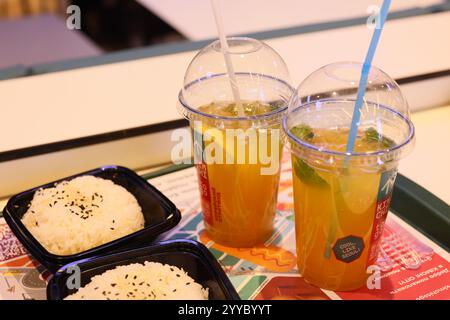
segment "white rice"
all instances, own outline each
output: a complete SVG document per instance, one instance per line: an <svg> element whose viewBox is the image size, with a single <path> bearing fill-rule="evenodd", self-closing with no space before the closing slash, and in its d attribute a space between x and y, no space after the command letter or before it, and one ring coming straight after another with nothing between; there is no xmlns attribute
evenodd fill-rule
<svg viewBox="0 0 450 320"><path fill-rule="evenodd" d="M174 266L151 262L144 262L144 264L136 263L117 267L102 274L92 277L91 282L81 288L75 293L66 297L67 300L208 300L208 289L204 289L201 285L195 282L184 270Z"/></svg>
<svg viewBox="0 0 450 320"><path fill-rule="evenodd" d="M82 176L69 181L65 181L52 188L38 190L35 194L30 206L21 220L31 233L49 252L59 255L66 255L75 254L109 242L142 229L145 223L142 211L135 197L124 188L115 184L110 180L103 179L92 176Z"/></svg>

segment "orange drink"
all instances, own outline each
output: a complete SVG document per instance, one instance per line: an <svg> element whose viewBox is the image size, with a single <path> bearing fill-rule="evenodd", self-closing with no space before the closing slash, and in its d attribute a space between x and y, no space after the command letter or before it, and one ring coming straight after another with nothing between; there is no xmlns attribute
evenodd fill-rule
<svg viewBox="0 0 450 320"><path fill-rule="evenodd" d="M223 245L234 247L248 247L263 243L271 236L276 209L277 193L280 171L281 144L280 135L282 118L293 90L289 83L289 74L282 58L265 43L254 39L242 37L227 38L227 48L222 48L220 42L216 41L203 48L192 60L185 74L183 87L179 94L179 110L189 122L194 149L194 162L197 168L201 203L205 228L211 239ZM227 66L233 66L232 74Z"/></svg>
<svg viewBox="0 0 450 320"><path fill-rule="evenodd" d="M359 97L358 85L363 69L363 64L351 62L340 62L327 65L311 73L300 85L291 98L287 112L283 119L283 140L291 151L292 161L297 259L299 271L307 282L328 290L345 291L357 289L366 285L371 289L380 288L381 269L376 265L385 221L388 213L399 162L412 149L414 138L414 127L409 118L408 105L397 83L384 72L372 65L367 73L367 83L362 100L363 106L355 111L355 103ZM356 128L356 134L351 146L347 146L350 129ZM355 128L352 120L354 114L358 114L358 121Z"/></svg>
<svg viewBox="0 0 450 320"><path fill-rule="evenodd" d="M238 247L248 247L265 241L272 233L276 207L279 176L279 163L281 155L281 145L278 132L274 135L272 130L280 130L280 124L276 123L272 126L261 129L251 127L251 121L241 120L231 121L224 129L217 129L207 118L201 123L203 136L209 130L213 130L216 140L204 142L202 152L215 143L214 157L218 153L222 153L222 160L217 163L203 159L197 166L201 197L201 201L206 229L212 239L221 244ZM209 105L200 107L199 111L210 114L232 117L237 116L235 103L214 103ZM266 114L276 110L278 106L256 102L243 102L246 116L257 116ZM264 174L264 168L268 170L268 164L262 163L261 154L275 157L271 160L278 162L271 172ZM193 126L194 137L198 133ZM226 156L231 160L227 165Z"/></svg>
<svg viewBox="0 0 450 320"><path fill-rule="evenodd" d="M375 226L381 229L376 233L381 233L390 200L391 187L386 184L387 192L380 191L380 185L395 180L396 170L396 163L370 169L351 165L347 167L340 163L318 166L313 168L305 161L294 155L292 157L295 206L296 233L298 264L301 273L309 281L320 287L335 290L352 290L360 287L367 279L366 267L375 262L376 253L369 259L373 235L374 217L378 213L383 221ZM341 152L345 151L348 129L338 130L313 129L306 126L297 126L290 130L298 137L318 147ZM393 147L395 142L387 138L379 136L375 129L369 128L357 136L354 152L371 152ZM371 250L376 252L376 246Z"/></svg>

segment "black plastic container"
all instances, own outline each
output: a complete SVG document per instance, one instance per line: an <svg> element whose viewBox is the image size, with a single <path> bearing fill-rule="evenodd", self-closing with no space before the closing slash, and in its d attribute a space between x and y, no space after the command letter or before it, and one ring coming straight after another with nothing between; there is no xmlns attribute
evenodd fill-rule
<svg viewBox="0 0 450 320"><path fill-rule="evenodd" d="M76 265L80 268L81 274L81 286L87 285L92 277L121 265L125 265L133 263L143 263L146 261L156 262L173 265L184 269L196 282L209 289L209 300L240 300L238 294L217 261L205 246L195 241L189 240L173 240L163 242L150 246L125 251L95 258L90 258L83 260L74 262L61 268L50 280L47 287L47 298L50 300L62 300L68 295L74 293L77 289L68 289L66 284L69 277L73 276L73 270L65 271L71 266Z"/></svg>
<svg viewBox="0 0 450 320"><path fill-rule="evenodd" d="M12 197L8 202L3 212L4 217L7 223L15 235L21 242L31 255L51 272L54 273L62 266L74 261L94 256L110 253L122 249L132 248L144 244L149 244L159 235L177 225L181 219L181 215L179 211L171 201L155 188L133 171L124 167L114 166L106 166L69 177L38 187L29 190ZM134 195L142 209L145 221L145 227L141 230L102 245L77 254L69 255L56 255L49 252L34 238L21 221L21 219L28 209L28 205L32 200L35 192L41 188L49 188L60 182L73 179L77 177L86 175L90 175L101 178L111 180L116 184L121 186Z"/></svg>

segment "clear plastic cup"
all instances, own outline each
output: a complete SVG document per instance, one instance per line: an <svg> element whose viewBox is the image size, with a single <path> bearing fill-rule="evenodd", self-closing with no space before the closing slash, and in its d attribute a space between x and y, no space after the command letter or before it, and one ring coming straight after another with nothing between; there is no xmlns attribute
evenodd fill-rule
<svg viewBox="0 0 450 320"><path fill-rule="evenodd" d="M231 87L219 41L215 41L201 50L194 58L187 69L182 90L179 95L179 110L190 122L194 144L194 159L197 168L202 208L206 231L211 239L221 244L234 247L249 247L265 241L272 233L276 207L279 176L279 165L282 147L280 136L282 117L287 109L287 104L293 91L286 66L281 57L271 48L261 41L248 38L228 38L229 52L235 72L240 98L240 106L236 104ZM241 106L244 116L237 111Z"/></svg>
<svg viewBox="0 0 450 320"><path fill-rule="evenodd" d="M380 69L372 67L369 74L354 152L350 154L345 153L348 134L351 123L362 65L358 63L344 62L327 65L314 72L301 83L290 102L288 112L283 120L284 138L292 156L294 198L298 267L306 281L325 289L348 291L364 286L371 271L368 267L376 265L379 246L396 176L399 160L411 151L414 139L414 127L410 120L408 105L396 82Z"/></svg>

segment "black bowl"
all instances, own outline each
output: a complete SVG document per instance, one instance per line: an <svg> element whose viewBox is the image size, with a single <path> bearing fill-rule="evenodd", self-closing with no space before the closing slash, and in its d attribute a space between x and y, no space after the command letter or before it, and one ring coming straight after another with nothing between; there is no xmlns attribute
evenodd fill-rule
<svg viewBox="0 0 450 320"><path fill-rule="evenodd" d="M116 253L105 256L93 258L89 258L71 263L59 269L56 273L50 280L47 287L47 300L61 300L70 294L74 293L77 289L68 289L67 282L72 283L74 272L72 266L77 265L80 270L80 283L82 287L89 283L92 277L103 273L118 266L134 263L143 263L146 261L157 262L172 265L184 269L196 282L209 289L209 300L240 300L238 294L217 261L205 246L195 241L189 240L172 240L149 246Z"/></svg>
<svg viewBox="0 0 450 320"><path fill-rule="evenodd" d="M120 249L133 248L140 245L150 243L159 235L177 225L181 218L180 212L172 202L144 179L131 170L123 167L115 166L106 166L69 177L28 190L12 197L8 202L3 212L4 217L7 223L15 235L21 242L31 255L51 272L53 273L62 266L74 261L113 252ZM46 250L32 235L21 221L21 219L28 209L28 205L32 200L35 192L41 188L48 188L52 187L57 183L85 175L90 175L101 178L111 180L116 184L121 186L134 195L142 209L145 221L145 227L141 230L94 248L72 255L55 255Z"/></svg>

